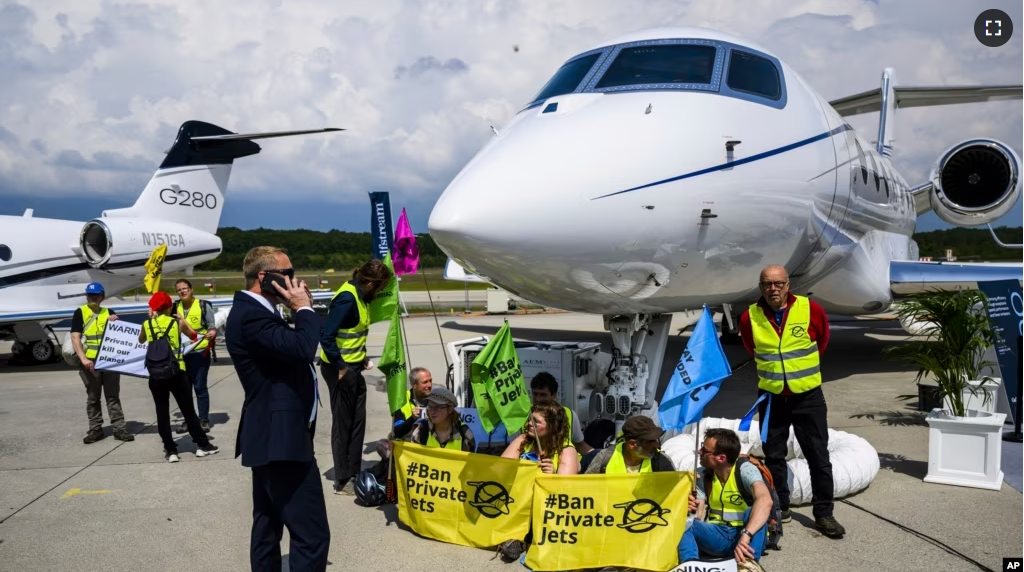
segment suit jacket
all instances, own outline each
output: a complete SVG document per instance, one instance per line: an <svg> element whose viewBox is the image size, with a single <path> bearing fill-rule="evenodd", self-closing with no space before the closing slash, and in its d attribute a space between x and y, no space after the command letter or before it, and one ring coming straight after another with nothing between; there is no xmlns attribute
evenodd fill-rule
<svg viewBox="0 0 1024 572"><path fill-rule="evenodd" d="M315 355L321 328L321 318L313 311L301 311L294 314L294 329L247 293L237 291L226 325L226 346L245 394L236 442L235 458L241 455L243 467L257 467L276 461L308 461L313 459L312 437L316 422L310 424L310 416L316 401L315 385L316 377L311 365Z"/></svg>

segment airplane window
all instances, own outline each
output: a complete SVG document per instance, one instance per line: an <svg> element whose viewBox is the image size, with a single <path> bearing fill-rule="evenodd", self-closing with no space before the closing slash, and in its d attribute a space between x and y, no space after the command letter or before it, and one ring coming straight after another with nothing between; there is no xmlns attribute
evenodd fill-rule
<svg viewBox="0 0 1024 572"><path fill-rule="evenodd" d="M598 52L571 61L562 66L540 91L533 101L540 101L560 95L573 92L584 78L602 53Z"/></svg>
<svg viewBox="0 0 1024 572"><path fill-rule="evenodd" d="M778 70L772 62L764 58L733 49L730 60L727 81L727 86L734 90L753 94L776 100L782 95Z"/></svg>
<svg viewBox="0 0 1024 572"><path fill-rule="evenodd" d="M691 45L655 45L623 48L596 86L596 89L635 85L666 84L711 84L716 54L716 50L713 46Z"/></svg>
<svg viewBox="0 0 1024 572"><path fill-rule="evenodd" d="M6 262L11 260L12 256L12 252L10 248L6 245L0 243L0 260Z"/></svg>

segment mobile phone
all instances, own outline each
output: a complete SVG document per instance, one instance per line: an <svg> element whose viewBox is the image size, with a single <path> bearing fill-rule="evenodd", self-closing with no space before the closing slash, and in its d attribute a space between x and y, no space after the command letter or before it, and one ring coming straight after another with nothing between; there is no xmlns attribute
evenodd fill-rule
<svg viewBox="0 0 1024 572"><path fill-rule="evenodd" d="M283 275L270 272L266 272L260 283L263 292L275 295L279 295L278 290L272 285L275 283L279 284L281 288L287 290L287 284Z"/></svg>

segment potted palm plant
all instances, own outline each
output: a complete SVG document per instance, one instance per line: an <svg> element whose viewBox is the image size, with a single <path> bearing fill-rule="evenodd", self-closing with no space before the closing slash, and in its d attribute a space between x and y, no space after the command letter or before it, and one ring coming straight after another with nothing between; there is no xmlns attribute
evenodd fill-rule
<svg viewBox="0 0 1024 572"><path fill-rule="evenodd" d="M1000 437L1006 414L966 407L967 401L980 396L976 401L986 404L994 398L995 379L981 373L996 364L984 359L986 350L994 344L995 334L986 310L988 301L982 292L976 290L931 291L900 303L897 315L901 321L915 323L917 335L908 343L883 350L887 357L905 362L917 368L916 383L928 377L937 385L935 390L944 407L932 409L926 418L929 428L929 467L925 482L940 483L998 490L1002 484Z"/></svg>

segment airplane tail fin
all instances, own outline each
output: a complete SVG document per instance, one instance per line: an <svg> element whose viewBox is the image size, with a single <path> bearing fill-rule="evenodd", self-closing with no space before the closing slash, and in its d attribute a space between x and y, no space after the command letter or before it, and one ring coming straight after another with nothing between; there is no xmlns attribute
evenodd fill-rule
<svg viewBox="0 0 1024 572"><path fill-rule="evenodd" d="M258 139L337 131L342 131L338 128L246 134L237 134L212 124L190 119L181 125L174 143L166 153L165 158L132 207L103 211L102 217L133 217L162 220L182 224L213 234L218 229L233 160L259 153L261 149L253 140Z"/></svg>

